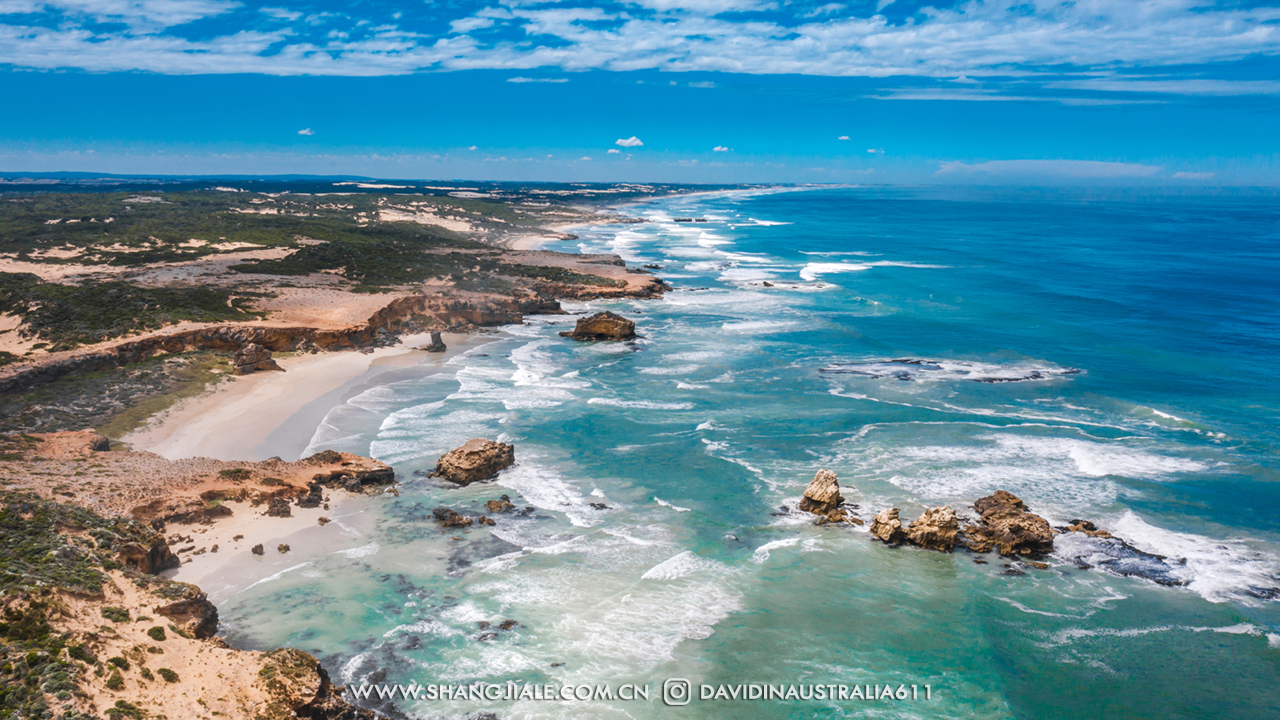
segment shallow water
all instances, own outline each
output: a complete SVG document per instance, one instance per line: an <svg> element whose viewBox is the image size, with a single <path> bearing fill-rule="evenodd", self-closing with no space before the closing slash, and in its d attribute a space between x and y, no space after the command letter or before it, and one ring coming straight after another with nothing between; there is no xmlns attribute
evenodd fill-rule
<svg viewBox="0 0 1280 720"><path fill-rule="evenodd" d="M1280 717L1280 544L1276 459L1280 390L1273 366L1280 346L1280 210L1272 198L1146 198L852 188L773 193L735 193L658 201L626 209L651 221L584 232L579 248L657 264L677 289L660 300L565 305L572 313L610 309L636 319L642 339L630 344L577 344L557 336L575 316L533 317L450 362L442 374L392 374L331 409L307 450L346 449L391 461L405 481L399 498L354 501L368 522L347 534L350 546L280 562L281 574L221 601L226 633L243 647L293 645L319 654L341 682L359 685L385 669L387 683L636 683L650 687L651 701L398 701L407 716L459 716L486 709L505 717L883 717L887 718ZM833 469L863 518L895 505L906 519L942 502L963 510L996 488L1012 491L1053 524L1082 517L1167 560L1118 560L1080 535L1062 539L1048 570L880 545L862 529L817 527L791 509L817 468ZM929 685L930 700L694 701L677 711L660 701L662 681L676 676L700 684ZM515 442L519 464L492 483L451 490L412 475L472 436ZM441 533L429 515L439 504L475 512L503 492L533 513L500 517L498 526ZM477 621L521 623L483 641ZM1170 585L1117 573L1135 568Z"/></svg>

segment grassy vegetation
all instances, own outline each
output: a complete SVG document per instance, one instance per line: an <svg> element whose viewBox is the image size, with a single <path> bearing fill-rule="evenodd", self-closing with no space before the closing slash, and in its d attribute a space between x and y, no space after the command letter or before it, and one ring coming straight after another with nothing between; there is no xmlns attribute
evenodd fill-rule
<svg viewBox="0 0 1280 720"><path fill-rule="evenodd" d="M178 288L142 288L118 281L77 286L43 282L35 275L24 273L0 273L0 313L21 315L30 335L49 342L52 350L71 349L81 344L92 343L138 331L152 330L184 320L206 322L254 320L262 316L247 308L251 301L242 290L234 294L228 289L204 287Z"/></svg>
<svg viewBox="0 0 1280 720"><path fill-rule="evenodd" d="M204 352L192 354L188 363L176 367L170 372L177 385L170 392L130 404L123 410L97 428L99 433L114 441L143 426L154 416L170 408L181 400L203 394L211 385L229 377L230 364L227 355Z"/></svg>
<svg viewBox="0 0 1280 720"><path fill-rule="evenodd" d="M609 287L626 287L624 281L576 272L561 267L549 266L537 266L514 264L501 264L496 267L495 271L505 275L533 278L559 283Z"/></svg>
<svg viewBox="0 0 1280 720"><path fill-rule="evenodd" d="M85 671L111 669L107 687L121 690L125 685L119 670L130 667L125 657L113 657L104 664L68 634L54 631L49 618L65 610L53 589L89 595L100 594L106 570L119 570L136 583L147 586L166 597L187 598L195 591L191 586L137 573L120 566L115 558L124 545L151 546L160 536L147 526L132 520L103 518L87 510L44 500L29 494L0 492L0 548L0 603L5 607L0 617L0 718L47 718L51 699L68 700L76 689L76 678ZM114 622L126 622L129 614L120 608L107 608L102 614ZM73 534L59 533L59 528L78 530Z"/></svg>

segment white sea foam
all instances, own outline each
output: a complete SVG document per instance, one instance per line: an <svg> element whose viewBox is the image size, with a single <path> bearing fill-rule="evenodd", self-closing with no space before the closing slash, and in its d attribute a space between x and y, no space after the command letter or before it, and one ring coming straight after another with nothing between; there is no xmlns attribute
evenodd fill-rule
<svg viewBox="0 0 1280 720"><path fill-rule="evenodd" d="M808 263L799 273L801 278L808 281L813 281L819 276L834 273L861 272L876 267L897 267L942 269L950 266L906 262L886 261L874 261L863 263Z"/></svg>
<svg viewBox="0 0 1280 720"><path fill-rule="evenodd" d="M775 333L786 330L799 329L803 325L798 321L756 320L751 321L729 322L722 324L721 329L728 332L737 333Z"/></svg>
<svg viewBox="0 0 1280 720"><path fill-rule="evenodd" d="M771 557L771 551L781 548L795 546L802 540L799 537L773 541L766 543L755 550L752 557L753 561L761 565Z"/></svg>
<svg viewBox="0 0 1280 720"><path fill-rule="evenodd" d="M281 578L288 573L301 568L310 566L314 563L309 562L305 562L300 564L287 568L265 578L259 580L245 587L240 593L245 592L261 584L272 582Z"/></svg>
<svg viewBox="0 0 1280 720"><path fill-rule="evenodd" d="M697 371L701 366L693 364L688 365L670 366L662 366L641 368L637 371L642 374L659 375L673 375L686 374Z"/></svg>
<svg viewBox="0 0 1280 720"><path fill-rule="evenodd" d="M694 407L693 403L683 402L663 402L642 400L632 401L609 398L592 398L587 402L591 404L602 405L633 409L669 410L688 410Z"/></svg>
<svg viewBox="0 0 1280 720"><path fill-rule="evenodd" d="M684 551L656 565L648 570L640 578L644 580L672 580L685 577L716 568L719 564L714 561L700 557L691 551Z"/></svg>
<svg viewBox="0 0 1280 720"><path fill-rule="evenodd" d="M593 509L573 485L553 470L538 463L537 456L527 450L518 463L499 474L496 483L519 493L530 505L547 510L562 512L574 526L587 527L595 524L602 511Z"/></svg>
<svg viewBox="0 0 1280 720"><path fill-rule="evenodd" d="M658 505L667 507L677 512L690 512L691 509L674 505L655 496L653 499Z"/></svg>
<svg viewBox="0 0 1280 720"><path fill-rule="evenodd" d="M371 542L363 546L356 548L342 550L332 553L342 555L349 559L357 559L371 556L378 553L380 549L379 543Z"/></svg>
<svg viewBox="0 0 1280 720"><path fill-rule="evenodd" d="M1280 559L1239 540L1217 540L1195 534L1175 532L1152 526L1131 511L1127 511L1112 525L1111 532L1142 550L1172 558L1185 558L1187 564L1173 569L1170 573L1190 582L1186 587L1210 602L1236 601L1245 604L1257 604L1259 591L1274 591L1280 587Z"/></svg>

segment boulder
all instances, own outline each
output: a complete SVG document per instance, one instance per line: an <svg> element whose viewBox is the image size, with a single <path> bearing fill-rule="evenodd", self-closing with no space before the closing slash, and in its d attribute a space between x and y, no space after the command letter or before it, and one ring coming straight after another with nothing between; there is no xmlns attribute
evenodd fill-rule
<svg viewBox="0 0 1280 720"><path fill-rule="evenodd" d="M1007 491L999 490L992 495L980 499L973 504L981 516L980 524L967 526L964 530L964 544L974 552L987 552L994 548L1003 556L1034 555L1052 552L1055 532L1043 518L1030 512L1024 502Z"/></svg>
<svg viewBox="0 0 1280 720"><path fill-rule="evenodd" d="M284 371L271 357L271 351L256 343L249 343L239 349L233 362L235 375L246 375L258 371Z"/></svg>
<svg viewBox="0 0 1280 720"><path fill-rule="evenodd" d="M805 491L799 505L799 510L819 515L828 516L837 511L844 499L839 492L839 487L836 474L830 470L820 469L815 476Z"/></svg>
<svg viewBox="0 0 1280 720"><path fill-rule="evenodd" d="M433 353L445 352L448 348L443 341L439 331L433 331L430 333L431 343L423 348L426 352Z"/></svg>
<svg viewBox="0 0 1280 720"><path fill-rule="evenodd" d="M957 542L957 537L960 527L955 511L947 506L926 509L920 517L910 523L906 530L906 538L908 542L921 548L943 552L951 552Z"/></svg>
<svg viewBox="0 0 1280 720"><path fill-rule="evenodd" d="M291 517L291 512L290 505L288 499L277 497L269 500L266 515L274 517Z"/></svg>
<svg viewBox="0 0 1280 720"><path fill-rule="evenodd" d="M473 521L472 518L461 515L452 509L447 507L438 507L433 510L433 515L437 521L441 523L444 527L466 527L472 525Z"/></svg>
<svg viewBox="0 0 1280 720"><path fill-rule="evenodd" d="M869 530L874 537L888 544L895 545L901 543L907 538L900 521L898 508L888 508L875 515Z"/></svg>
<svg viewBox="0 0 1280 720"><path fill-rule="evenodd" d="M251 548L251 553L258 556L264 555L264 548L262 544L257 544Z"/></svg>
<svg viewBox="0 0 1280 720"><path fill-rule="evenodd" d="M599 313L578 319L574 331L560 332L560 335L580 341L591 341L604 340L609 341L628 340L636 338L635 325L633 321L609 311Z"/></svg>
<svg viewBox="0 0 1280 720"><path fill-rule="evenodd" d="M499 499L487 501L486 506L489 512L494 513L503 513L515 510L515 506L510 501L509 496L504 494Z"/></svg>
<svg viewBox="0 0 1280 720"><path fill-rule="evenodd" d="M498 473L514 464L514 446L478 438L471 440L440 458L435 469L429 476L439 477L464 486L474 482L495 477Z"/></svg>

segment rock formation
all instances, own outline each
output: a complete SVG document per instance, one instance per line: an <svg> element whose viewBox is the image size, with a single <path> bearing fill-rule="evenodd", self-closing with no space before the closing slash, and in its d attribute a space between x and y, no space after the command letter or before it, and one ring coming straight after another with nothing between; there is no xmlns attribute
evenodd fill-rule
<svg viewBox="0 0 1280 720"><path fill-rule="evenodd" d="M278 497L269 500L266 515L274 517L291 517L291 510L288 500L284 498Z"/></svg>
<svg viewBox="0 0 1280 720"><path fill-rule="evenodd" d="M920 517L910 523L906 530L906 541L921 548L945 552L951 552L957 542L957 537L960 527L955 511L947 506L926 509Z"/></svg>
<svg viewBox="0 0 1280 720"><path fill-rule="evenodd" d="M844 498L840 495L837 475L832 471L825 469L820 469L807 487L799 504L799 510L825 516L837 511Z"/></svg>
<svg viewBox="0 0 1280 720"><path fill-rule="evenodd" d="M441 523L444 527L466 527L473 524L473 519L462 515L450 508L446 507L438 507L433 510L433 515L437 521Z"/></svg>
<svg viewBox="0 0 1280 720"><path fill-rule="evenodd" d="M431 331L430 336L431 340L430 344L423 348L426 352L433 353L445 352L448 348L443 341L439 331Z"/></svg>
<svg viewBox="0 0 1280 720"><path fill-rule="evenodd" d="M464 486L477 481L489 479L515 463L514 446L478 438L471 440L440 458L435 469L429 476L439 477Z"/></svg>
<svg viewBox="0 0 1280 720"><path fill-rule="evenodd" d="M578 319L574 331L560 332L560 335L580 341L590 341L605 340L612 341L636 339L635 325L633 321L609 311Z"/></svg>
<svg viewBox="0 0 1280 720"><path fill-rule="evenodd" d="M249 343L240 348L234 359L234 375L246 375L258 371L284 371L271 357L271 351L256 343Z"/></svg>
<svg viewBox="0 0 1280 720"><path fill-rule="evenodd" d="M1055 532L1043 518L1029 512L1027 506L1017 497L1006 491L998 490L993 495L982 498L974 503L974 508L981 516L980 524L966 526L964 530L964 542L968 548L976 552L987 552L994 548L1004 556L1033 555L1052 552Z"/></svg>
<svg viewBox="0 0 1280 720"><path fill-rule="evenodd" d="M890 508L882 511L873 518L870 531L873 536L886 543L892 545L900 544L906 540L906 535L899 520L899 508Z"/></svg>
<svg viewBox="0 0 1280 720"><path fill-rule="evenodd" d="M504 494L499 499L487 501L486 506L490 513L503 513L515 510L515 506L510 501L509 496Z"/></svg>

